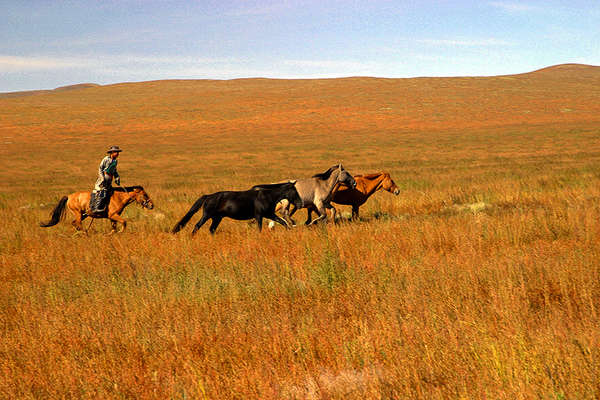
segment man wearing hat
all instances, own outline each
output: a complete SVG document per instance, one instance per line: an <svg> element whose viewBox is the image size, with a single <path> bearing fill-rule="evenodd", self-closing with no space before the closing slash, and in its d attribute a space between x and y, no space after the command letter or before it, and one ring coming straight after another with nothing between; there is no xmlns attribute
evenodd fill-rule
<svg viewBox="0 0 600 400"><path fill-rule="evenodd" d="M90 214L101 214L105 212L111 195L113 177L116 184L120 186L120 177L117 171L117 158L122 150L117 146L111 146L107 152L108 155L103 158L99 166L98 178L91 196L90 203Z"/></svg>

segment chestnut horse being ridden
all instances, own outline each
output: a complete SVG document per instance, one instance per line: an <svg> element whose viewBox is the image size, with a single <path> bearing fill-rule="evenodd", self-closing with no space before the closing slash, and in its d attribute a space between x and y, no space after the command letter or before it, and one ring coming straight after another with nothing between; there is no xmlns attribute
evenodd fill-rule
<svg viewBox="0 0 600 400"><path fill-rule="evenodd" d="M359 207L367 201L369 197L377 191L381 189L385 190L395 195L399 194L400 190L387 172L382 172L363 175L355 175L356 187L352 188L342 183L337 186L333 193L331 202L343 205L348 205L352 206L352 219L357 219L359 216ZM309 210L307 224L311 222L311 210ZM328 208L334 208L331 204Z"/></svg>
<svg viewBox="0 0 600 400"><path fill-rule="evenodd" d="M112 228L112 232L116 232L117 222L122 224L121 233L126 229L127 221L120 216L126 206L134 202L136 202L146 209L154 209L153 203L147 194L141 186L131 186L124 188L113 188L107 212L99 215L93 215L92 218L108 218L111 222ZM78 232L82 230L82 220L89 216L90 210L89 206L91 193L86 191L72 193L72 194L62 197L58 204L53 211L51 216L51 220L45 223L40 223L40 227L48 227L56 225L61 219L64 214L65 209L68 207L74 217L72 224Z"/></svg>

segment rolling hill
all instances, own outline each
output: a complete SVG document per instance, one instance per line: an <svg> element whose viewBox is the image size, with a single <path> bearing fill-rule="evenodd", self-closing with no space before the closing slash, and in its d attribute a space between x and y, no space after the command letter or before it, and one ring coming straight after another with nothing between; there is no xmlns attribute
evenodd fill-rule
<svg viewBox="0 0 600 400"><path fill-rule="evenodd" d="M7 398L208 398L212 399L519 398L600 398L600 262L600 68L569 63L513 76L393 79L359 77L315 80L242 79L225 81L174 80L104 85L77 85L57 90L0 96L0 367L0 393ZM255 225L225 219L213 237L205 226L192 238L190 226L175 235L169 231L200 195L223 190L249 189L254 184L306 177L321 172L340 160L353 175L387 170L400 189L399 195L377 192L361 208L360 220L258 232ZM63 195L93 188L100 160L110 145L120 145L119 171L125 185L143 185L156 207L150 212L133 203L122 215L129 221L126 232L108 236L109 221L96 221L88 234L74 236L69 217L52 228L40 228Z"/></svg>
<svg viewBox="0 0 600 400"><path fill-rule="evenodd" d="M36 93L25 97L8 94L0 99L3 129L16 129L22 121L22 114L36 108L44 109L44 117L50 119L53 128L82 131L89 124L108 124L129 132L144 130L233 129L240 123L271 129L313 129L315 125L338 131L355 130L358 125L367 124L376 130L461 129L525 124L566 123L600 120L600 67L568 64L556 66L525 74L489 77L426 78L394 79L356 77L339 79L308 80L243 79L224 81L188 80L172 80L96 86L85 84Z"/></svg>

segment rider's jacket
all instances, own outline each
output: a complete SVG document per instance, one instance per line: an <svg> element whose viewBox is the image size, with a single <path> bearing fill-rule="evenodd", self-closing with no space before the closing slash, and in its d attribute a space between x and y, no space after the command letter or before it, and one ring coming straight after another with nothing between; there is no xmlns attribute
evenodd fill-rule
<svg viewBox="0 0 600 400"><path fill-rule="evenodd" d="M117 170L117 159L112 159L109 155L103 158L99 166L98 174L98 178L93 189L97 191L104 190L111 188L113 178L119 177Z"/></svg>

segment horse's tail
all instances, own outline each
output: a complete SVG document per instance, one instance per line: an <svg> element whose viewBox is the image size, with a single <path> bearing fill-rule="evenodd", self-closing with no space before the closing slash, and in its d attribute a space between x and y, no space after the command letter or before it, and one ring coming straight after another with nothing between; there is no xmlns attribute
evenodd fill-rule
<svg viewBox="0 0 600 400"><path fill-rule="evenodd" d="M189 221L195 213L196 213L201 209L204 202L207 196L201 196L191 207L190 209L182 218L173 228L171 232L176 233L180 231Z"/></svg>
<svg viewBox="0 0 600 400"><path fill-rule="evenodd" d="M68 200L68 196L63 196L60 200L58 204L52 212L50 221L45 223L41 221L39 225L42 227L50 227L56 225L62 218L64 214Z"/></svg>

